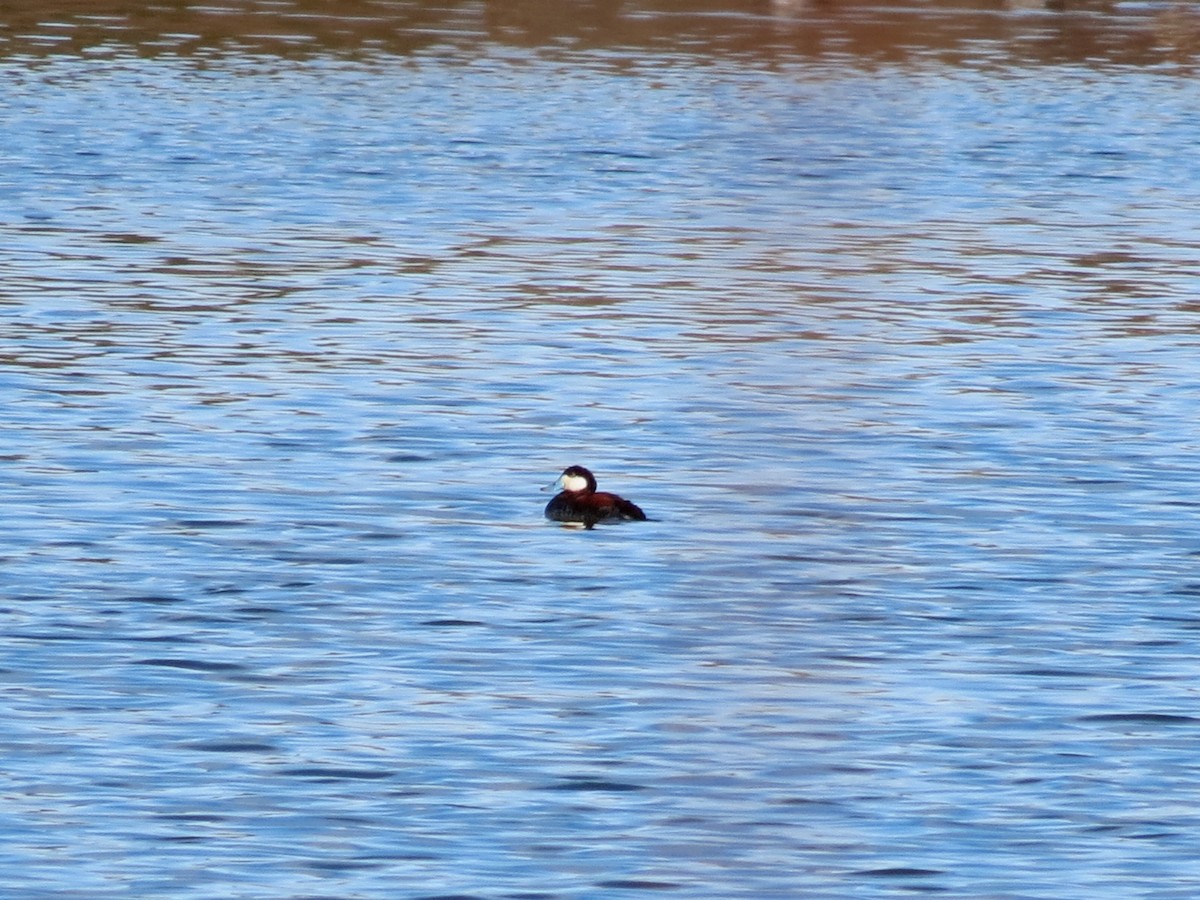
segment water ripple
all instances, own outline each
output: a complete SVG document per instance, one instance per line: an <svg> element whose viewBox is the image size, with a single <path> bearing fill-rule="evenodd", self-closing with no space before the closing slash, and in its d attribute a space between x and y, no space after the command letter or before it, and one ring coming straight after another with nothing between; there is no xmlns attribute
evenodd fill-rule
<svg viewBox="0 0 1200 900"><path fill-rule="evenodd" d="M18 11L2 39L5 144L0 361L5 724L0 893L15 897L557 897L658 891L699 897L880 896L931 890L962 896L1192 896L1197 890L1193 690L1197 584L1195 209L1200 207L1187 12L1131 3L1098 10L734 3L720 12L641 6L560 16L514 4L350 4L336 15L291 3L153 12ZM546 523L537 487L576 462L649 511L651 521L583 532Z"/></svg>

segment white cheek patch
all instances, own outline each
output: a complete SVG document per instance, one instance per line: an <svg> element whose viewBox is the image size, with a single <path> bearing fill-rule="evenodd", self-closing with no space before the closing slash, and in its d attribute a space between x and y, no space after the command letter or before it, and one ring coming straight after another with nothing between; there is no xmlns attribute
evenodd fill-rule
<svg viewBox="0 0 1200 900"><path fill-rule="evenodd" d="M563 489L570 492L578 492L584 490L587 486L587 480L581 476L575 475L568 476L564 475L560 480Z"/></svg>

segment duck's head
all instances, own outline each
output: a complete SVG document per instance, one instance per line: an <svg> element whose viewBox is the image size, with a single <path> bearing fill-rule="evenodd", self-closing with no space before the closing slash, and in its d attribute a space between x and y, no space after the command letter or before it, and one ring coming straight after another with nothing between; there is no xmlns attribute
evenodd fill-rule
<svg viewBox="0 0 1200 900"><path fill-rule="evenodd" d="M597 484L594 476L589 470L581 466L568 466L561 474L556 481L546 488L547 490L558 489L573 493L585 492L590 493L595 492Z"/></svg>

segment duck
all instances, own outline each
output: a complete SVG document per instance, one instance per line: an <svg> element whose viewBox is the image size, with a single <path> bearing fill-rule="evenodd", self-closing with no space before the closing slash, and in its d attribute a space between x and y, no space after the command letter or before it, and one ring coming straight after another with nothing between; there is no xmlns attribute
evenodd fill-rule
<svg viewBox="0 0 1200 900"><path fill-rule="evenodd" d="M561 489L550 501L545 508L545 518L555 521L578 524L582 523L586 529L592 529L598 522L645 521L647 517L643 510L632 502L612 493L597 491L597 482L592 472L582 466L574 465L566 467L557 480L543 490Z"/></svg>

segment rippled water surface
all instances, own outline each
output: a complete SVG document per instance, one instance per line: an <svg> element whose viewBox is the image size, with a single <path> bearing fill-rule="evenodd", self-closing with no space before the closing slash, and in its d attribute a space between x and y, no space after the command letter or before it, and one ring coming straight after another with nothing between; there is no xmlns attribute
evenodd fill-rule
<svg viewBox="0 0 1200 900"><path fill-rule="evenodd" d="M1200 891L1200 504L1200 154L1196 153L1200 19L1184 4L730 3L721 4L241 3L143 8L91 3L9 4L0 14L0 509L0 670L3 704L0 887L5 898L798 897L1192 898ZM647 510L652 521L582 531L545 522L538 488L574 462Z"/></svg>

